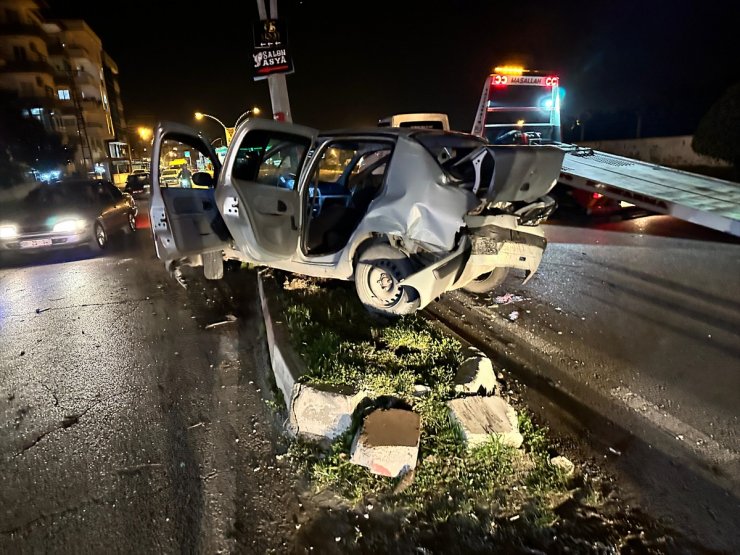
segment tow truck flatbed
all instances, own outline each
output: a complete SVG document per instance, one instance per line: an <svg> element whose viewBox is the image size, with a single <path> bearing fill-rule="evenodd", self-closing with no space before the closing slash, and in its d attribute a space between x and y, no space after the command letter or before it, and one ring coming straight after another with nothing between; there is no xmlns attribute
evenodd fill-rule
<svg viewBox="0 0 740 555"><path fill-rule="evenodd" d="M654 212L665 214L740 237L740 184L652 164L594 150L560 143L560 147L567 151L563 164L560 181L574 187L608 196Z"/></svg>

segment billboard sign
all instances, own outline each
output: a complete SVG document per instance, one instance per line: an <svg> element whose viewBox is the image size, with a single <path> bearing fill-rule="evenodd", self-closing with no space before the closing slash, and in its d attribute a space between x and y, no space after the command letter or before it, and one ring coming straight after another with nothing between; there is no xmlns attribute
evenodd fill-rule
<svg viewBox="0 0 740 555"><path fill-rule="evenodd" d="M274 74L285 74L294 72L292 59L289 52L287 33L284 22L276 19L268 19L254 23L253 30L254 45L252 54L253 60L253 80L260 80Z"/></svg>

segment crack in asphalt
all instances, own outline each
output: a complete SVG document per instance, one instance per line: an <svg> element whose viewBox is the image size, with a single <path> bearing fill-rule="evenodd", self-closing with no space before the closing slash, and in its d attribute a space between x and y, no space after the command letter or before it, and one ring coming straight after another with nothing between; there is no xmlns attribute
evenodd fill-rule
<svg viewBox="0 0 740 555"><path fill-rule="evenodd" d="M0 535L13 535L31 527L38 522L51 518L62 516L76 512L92 504L100 505L106 503L106 497L93 497L82 501L78 504L71 507L67 507L51 512L43 512L38 516L12 528L0 530ZM171 484L167 484L160 487L151 489L150 495L157 495L172 488ZM133 491L116 498L116 502L127 501L137 496L137 492ZM115 494L120 496L120 491Z"/></svg>
<svg viewBox="0 0 740 555"><path fill-rule="evenodd" d="M65 415L61 422L60 422L54 427L40 434L34 439L23 446L22 450L16 453L15 458L21 455L25 452L34 447L45 437L58 430L70 428L79 422L79 420L95 407L106 401L125 394L129 392L120 392L95 401L81 412Z"/></svg>
<svg viewBox="0 0 740 555"><path fill-rule="evenodd" d="M138 307L138 304L144 301L151 300L148 296L147 298L131 299L126 299L115 301L111 301L99 303L86 303L54 307L50 307L36 308L33 312L15 313L11 313L7 315L8 318L12 318L24 316L31 314L40 315L50 311L54 311L94 307L100 307L118 305L136 303Z"/></svg>
<svg viewBox="0 0 740 555"><path fill-rule="evenodd" d="M59 408L60 404L60 403L55 391L53 390L43 382L38 382L41 386L45 388L53 397L54 399L54 406Z"/></svg>

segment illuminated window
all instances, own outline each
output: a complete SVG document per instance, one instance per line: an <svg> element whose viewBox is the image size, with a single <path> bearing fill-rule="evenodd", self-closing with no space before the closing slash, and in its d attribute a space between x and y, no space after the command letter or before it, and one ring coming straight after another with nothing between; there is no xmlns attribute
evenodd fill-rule
<svg viewBox="0 0 740 555"><path fill-rule="evenodd" d="M68 89L59 89L58 92L58 96L60 100L70 100L70 90Z"/></svg>

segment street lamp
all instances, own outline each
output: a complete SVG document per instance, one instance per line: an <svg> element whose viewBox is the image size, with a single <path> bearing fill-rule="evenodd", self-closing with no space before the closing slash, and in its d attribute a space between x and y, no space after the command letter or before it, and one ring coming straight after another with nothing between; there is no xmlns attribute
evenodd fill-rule
<svg viewBox="0 0 740 555"><path fill-rule="evenodd" d="M257 116L260 114L261 110L257 107L256 106L251 109L245 112L239 117L234 125L235 128L238 127L239 123L246 117L250 116L248 115L253 115Z"/></svg>
<svg viewBox="0 0 740 555"><path fill-rule="evenodd" d="M195 119L199 121L204 118L208 118L213 120L220 124L224 130L226 139L225 144L229 145L235 129L243 118L250 115L257 115L260 113L260 109L256 106L251 109L243 113L237 120L234 127L229 128L218 118L209 114L200 112L194 112Z"/></svg>
<svg viewBox="0 0 740 555"><path fill-rule="evenodd" d="M152 135L153 132L151 128L140 126L137 130L138 134L143 141L148 141L151 139Z"/></svg>

